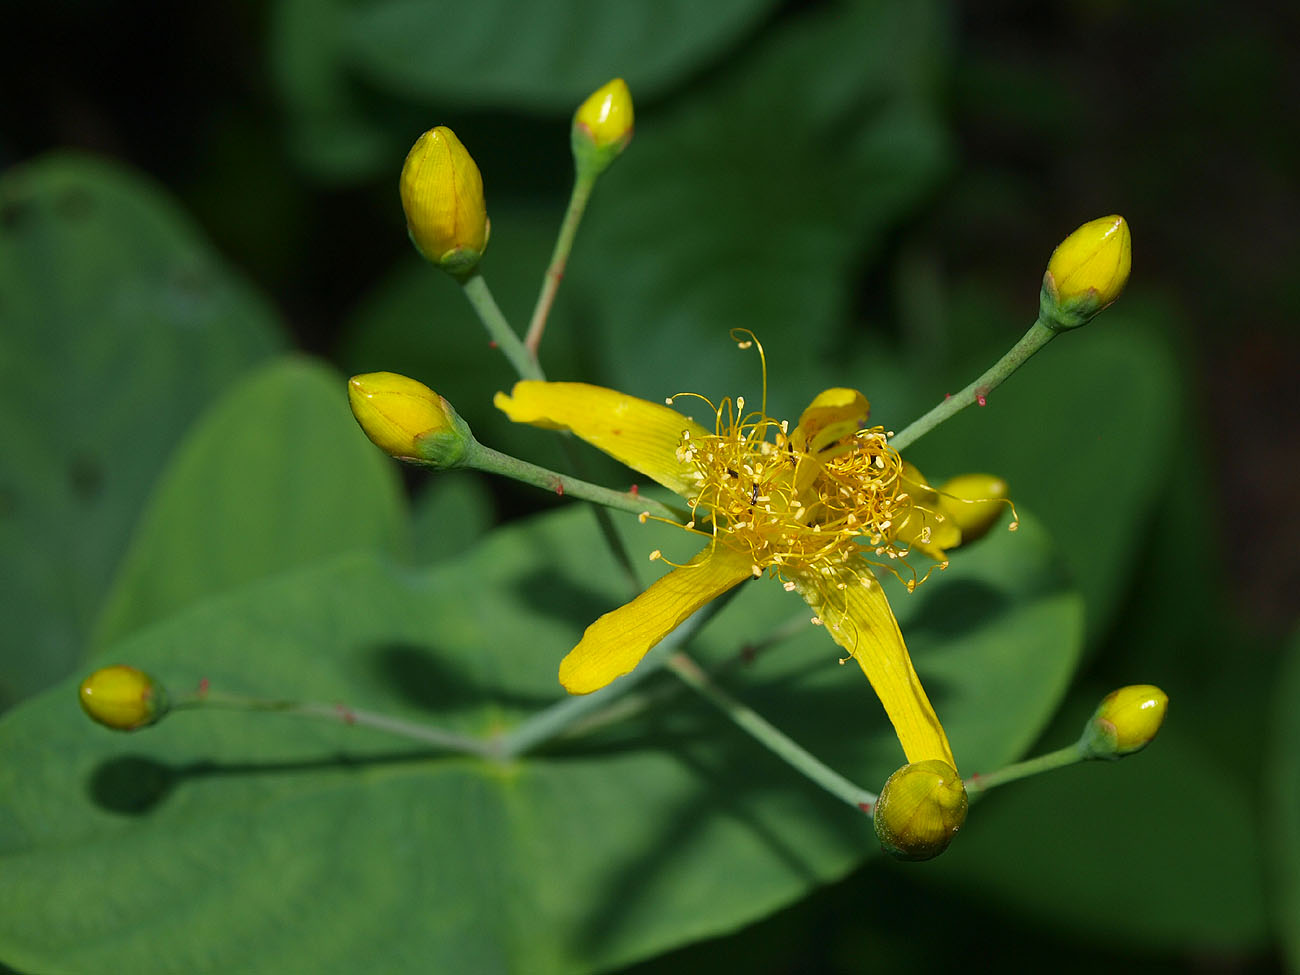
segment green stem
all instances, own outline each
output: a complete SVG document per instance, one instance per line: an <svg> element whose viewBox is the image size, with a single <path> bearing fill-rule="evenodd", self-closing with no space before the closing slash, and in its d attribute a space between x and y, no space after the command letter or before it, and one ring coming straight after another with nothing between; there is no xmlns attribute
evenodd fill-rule
<svg viewBox="0 0 1300 975"><path fill-rule="evenodd" d="M546 324L558 288L565 271L577 230L596 181L596 174L578 172L568 205L543 282L524 343L526 349L535 361Z"/></svg>
<svg viewBox="0 0 1300 975"><path fill-rule="evenodd" d="M861 788L831 769L753 710L718 687L698 665L684 653L677 653L668 659L667 666L685 683L716 707L734 723L806 777L836 797L860 810L869 811L879 796Z"/></svg>
<svg viewBox="0 0 1300 975"><path fill-rule="evenodd" d="M525 347L509 324L492 295L481 273L476 268L459 281L466 296L495 344L503 353L520 376L526 379L542 380L544 377L536 359Z"/></svg>
<svg viewBox="0 0 1300 975"><path fill-rule="evenodd" d="M891 438L891 447L901 451L960 411L976 403L983 405L991 392L1059 333L1038 319L1020 340L992 367L957 394L950 396Z"/></svg>
<svg viewBox="0 0 1300 975"><path fill-rule="evenodd" d="M997 786L1080 762L1087 757L1078 743L1075 743L1041 756L1007 766L987 775L975 775L964 781L967 792L973 796L987 791Z"/></svg>
<svg viewBox="0 0 1300 975"><path fill-rule="evenodd" d="M679 523L687 520L685 515L658 501L638 494L616 491L541 467L489 448L475 441L471 444L464 460L464 466L507 477L548 490L560 495L571 496L611 508L636 514L647 513Z"/></svg>
<svg viewBox="0 0 1300 975"><path fill-rule="evenodd" d="M253 698L216 692L201 692L172 702L172 710L193 709L216 709L252 712L274 712L327 721L332 723L371 728L437 748L485 757L493 755L490 742L423 724L407 721L378 713L351 708L341 704Z"/></svg>

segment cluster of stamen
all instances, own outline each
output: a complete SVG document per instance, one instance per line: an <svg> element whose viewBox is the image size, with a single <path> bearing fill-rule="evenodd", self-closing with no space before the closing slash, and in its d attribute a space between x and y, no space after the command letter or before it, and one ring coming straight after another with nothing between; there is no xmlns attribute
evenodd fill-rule
<svg viewBox="0 0 1300 975"><path fill-rule="evenodd" d="M893 530L914 508L904 484L902 461L889 444L883 427L856 430L814 451L789 431L788 422L774 420L761 411L745 414L743 397L715 408L715 434L699 436L684 433L676 454L697 484L696 496L688 502L693 518L683 527L704 534L726 533L728 545L748 552L756 576L767 569L794 587L787 573L797 576L832 568L865 551L892 560L907 554L895 541Z"/></svg>

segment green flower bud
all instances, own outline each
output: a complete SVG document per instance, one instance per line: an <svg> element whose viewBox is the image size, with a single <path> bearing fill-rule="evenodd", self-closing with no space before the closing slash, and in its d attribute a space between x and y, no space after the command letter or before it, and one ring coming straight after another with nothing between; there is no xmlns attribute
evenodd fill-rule
<svg viewBox="0 0 1300 975"><path fill-rule="evenodd" d="M82 708L90 718L107 727L122 731L132 731L155 723L166 714L168 707L166 691L147 674L133 667L118 665L100 669L88 676L80 685L79 698Z"/></svg>
<svg viewBox="0 0 1300 975"><path fill-rule="evenodd" d="M1141 750L1155 737L1167 713L1168 695L1154 685L1130 685L1114 691L1107 695L1085 727L1080 746L1089 758L1117 759Z"/></svg>
<svg viewBox="0 0 1300 975"><path fill-rule="evenodd" d="M966 789L956 770L941 760L932 759L903 766L890 776L881 792L874 811L875 831L883 849L898 859L916 861L932 859L944 851L965 821L968 805Z"/></svg>
<svg viewBox="0 0 1300 975"><path fill-rule="evenodd" d="M1044 277L1040 297L1040 317L1044 324L1058 330L1079 327L1117 299L1127 282L1131 267L1131 236L1129 226L1121 216L1112 215L1091 221L1078 228L1054 250Z"/></svg>
<svg viewBox="0 0 1300 975"><path fill-rule="evenodd" d="M470 430L448 401L420 382L392 372L377 372L354 376L349 381L349 401L354 416L370 440L393 457L439 468L459 467L473 441Z"/></svg>

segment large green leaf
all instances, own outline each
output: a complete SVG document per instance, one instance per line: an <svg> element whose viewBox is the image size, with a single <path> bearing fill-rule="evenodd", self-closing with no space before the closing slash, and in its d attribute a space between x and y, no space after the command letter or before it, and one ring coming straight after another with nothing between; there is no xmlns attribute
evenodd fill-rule
<svg viewBox="0 0 1300 975"><path fill-rule="evenodd" d="M1039 513L1062 548L1086 601L1092 638L1103 638L1134 580L1134 568L1149 534L1149 523L1170 480L1173 445L1184 406L1172 350L1162 331L1151 326L1165 317L1162 306L1125 300L1079 332L1062 335L990 396L986 408L970 407L909 449L908 456L926 470L984 470L1006 477L1014 499ZM953 384L958 389L995 360L994 353ZM930 382L931 402L937 402L946 390Z"/></svg>
<svg viewBox="0 0 1300 975"><path fill-rule="evenodd" d="M168 969L188 971L581 971L612 967L762 916L859 863L876 848L868 819L817 791L660 674L645 688L671 696L666 707L504 765L427 752L371 731L277 715L183 712L134 737L115 736L80 719L69 682L0 720L0 957L29 970ZM351 556L202 603L115 646L113 657L144 666L176 690L208 678L215 689L338 700L478 735L499 732L557 698L556 663L590 619L619 600L618 573L600 545L589 511L570 510L500 530L458 563L413 574L371 557ZM1027 520L1019 534L999 533L965 552L913 596L895 600L919 665L962 761L973 771L1016 755L1048 716L1079 655L1081 614L1077 596L1065 590L1043 533ZM841 770L866 784L877 785L900 762L900 751L857 668L835 666L837 651L819 628L809 626L747 667L729 667L725 682ZM749 584L695 645L704 660L728 659L807 607L768 579ZM631 549L665 545L663 527L626 520Z"/></svg>
<svg viewBox="0 0 1300 975"><path fill-rule="evenodd" d="M1140 946L1145 950L1251 951L1265 945L1268 925L1264 887L1267 856L1258 807L1260 781L1285 781L1287 775L1260 765L1267 715L1260 703L1273 677L1273 662L1235 622L1221 588L1220 559L1204 533L1194 530L1210 507L1203 449L1190 428L1178 444L1179 470L1146 533L1156 542L1135 566L1126 610L1112 638L1099 648L1094 679L1074 692L1043 746L1058 747L1076 738L1091 711L1107 690L1130 683L1158 683L1171 699L1166 725L1147 750L1116 763L1096 763L1004 787L972 810L972 826L931 876L992 904L1112 948ZM1063 822L1063 810L1086 811Z"/></svg>
<svg viewBox="0 0 1300 975"><path fill-rule="evenodd" d="M587 94L613 77L624 76L640 97L653 97L695 75L743 37L775 6L775 0L719 0L705 5L685 0L556 0L522 3L512 0L477 0L471 3L440 0L278 0L270 49L277 81L288 107L300 155L311 168L334 175L355 175L381 164L385 154L400 154L409 135L375 120L376 108L392 113L394 99L412 103L524 109L568 117Z"/></svg>
<svg viewBox="0 0 1300 975"><path fill-rule="evenodd" d="M0 655L0 709L66 674L83 653L84 640L151 485L188 424L214 395L281 344L273 315L239 277L227 269L170 202L136 177L110 164L71 157L51 157L8 170L0 181L0 436L0 548L13 563L0 597L6 635Z"/></svg>
<svg viewBox="0 0 1300 975"><path fill-rule="evenodd" d="M372 548L399 554L408 547L405 504L395 462L371 445L349 415L343 376L305 359L281 359L270 364L234 387L202 417L166 469L106 602L94 636L100 646L198 600L258 578L351 550Z"/></svg>
<svg viewBox="0 0 1300 975"><path fill-rule="evenodd" d="M1275 916L1284 949L1293 969L1300 968L1300 631L1296 632L1284 654L1281 676L1277 683L1271 753L1265 782L1271 859L1276 896Z"/></svg>
<svg viewBox="0 0 1300 975"><path fill-rule="evenodd" d="M753 354L739 355L727 338L730 328L750 328L767 347L775 415L795 416L826 381L825 361L842 357L841 331L851 319L858 270L877 250L884 235L935 183L948 163L948 141L938 106L947 24L939 4L854 2L822 6L762 37L726 72L702 82L641 128L621 160L603 178L571 260L569 281L555 308L561 328L570 318L617 324L592 337L603 381L652 400L684 388L716 398L743 392L756 402L760 371Z"/></svg>

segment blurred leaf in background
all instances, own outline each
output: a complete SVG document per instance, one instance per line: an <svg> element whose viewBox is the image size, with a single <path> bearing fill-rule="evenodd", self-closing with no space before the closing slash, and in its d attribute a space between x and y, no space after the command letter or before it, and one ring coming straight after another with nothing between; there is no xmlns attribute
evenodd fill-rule
<svg viewBox="0 0 1300 975"><path fill-rule="evenodd" d="M15 560L0 593L6 636L0 656L0 707L8 706L65 675L84 658L87 638L136 519L157 477L186 428L208 401L284 343L273 314L237 273L230 271L160 190L106 162L61 155L5 171L0 186L0 416L5 446L0 455L0 549Z"/></svg>
<svg viewBox="0 0 1300 975"><path fill-rule="evenodd" d="M162 957L186 971L350 971L376 963L387 969L582 971L615 966L762 916L863 861L875 849L867 819L817 793L716 715L681 697L633 722L506 764L432 754L370 731L276 715L175 714L146 737L113 737L78 721L72 683L9 714L0 730L0 953L21 968L86 970L110 948L116 964L149 969ZM592 615L621 601L620 577L587 511L569 510L504 528L457 562L418 574L371 556L344 556L205 600L111 649L179 691L210 679L212 687L244 694L276 688L301 697L354 702L480 735L509 727L558 696L557 660ZM1028 520L1019 532L987 538L914 599L894 599L952 740L972 764L995 764L1017 755L1049 716L1082 647L1079 597L1065 588L1046 534ZM821 629L809 626L734 676L737 690L833 763L871 782L882 781L897 763L897 741L859 675L835 664L837 652ZM701 657L724 661L803 611L796 596L753 585L697 643ZM627 541L637 549L679 533L625 519ZM183 580L205 561L198 547L195 567L172 561ZM220 478L221 455L208 451L213 476Z"/></svg>
<svg viewBox="0 0 1300 975"><path fill-rule="evenodd" d="M197 970L355 968L584 971L641 962L636 971L951 970L953 945L990 963L1055 971L1299 966L1294 637L1300 441L1294 431L1300 152L1278 106L1297 101L1294 16L1251 3L976 5L888 0L460 4L391 0L149 6L55 1L9 11L10 34L30 40L4 64L0 188L0 548L10 569L0 590L0 710L31 698L0 719L0 958L23 971L96 970L104 957ZM507 423L489 404L513 379L453 284L410 254L395 185L402 157L419 131L453 125L483 168L494 234L482 267L508 316L522 326L546 265L568 187L567 120L583 95L621 74L637 99L637 136L594 194L541 354L552 378L603 382L655 400L679 391L757 396L757 364L727 340L732 327L753 328L768 348L772 413L788 417L827 384L860 386L892 430L972 379L1028 326L1050 247L1083 220L1117 210L1134 226L1134 288L1089 328L1058 340L996 393L908 451L936 478L974 468L1005 475L1026 519L1020 534L995 533L895 608L967 773L1070 740L1100 694L1119 684L1153 680L1171 693L1168 727L1141 756L1010 786L975 804L957 844L931 868L878 862L866 821L825 799L667 681L647 685L664 706L507 767L406 751L373 733L270 716L184 714L132 739L111 738L77 714L68 679L94 642L188 690L205 676L233 691L316 695L481 732L508 727L555 697L555 663L588 621L621 599L587 512L536 513L561 503L477 478L399 472L361 439L343 407L342 375L383 368L412 374L450 398L486 443L558 466L551 438ZM834 648L810 630L744 668L725 663L800 610L747 589L699 640L734 692L849 775L884 780L897 751L867 691L831 664ZM135 164L151 178L85 156L34 156L68 143ZM587 453L592 479L625 488L628 472ZM626 524L634 554L654 533ZM274 314L232 264L275 297ZM331 361L283 357L291 343Z"/></svg>

